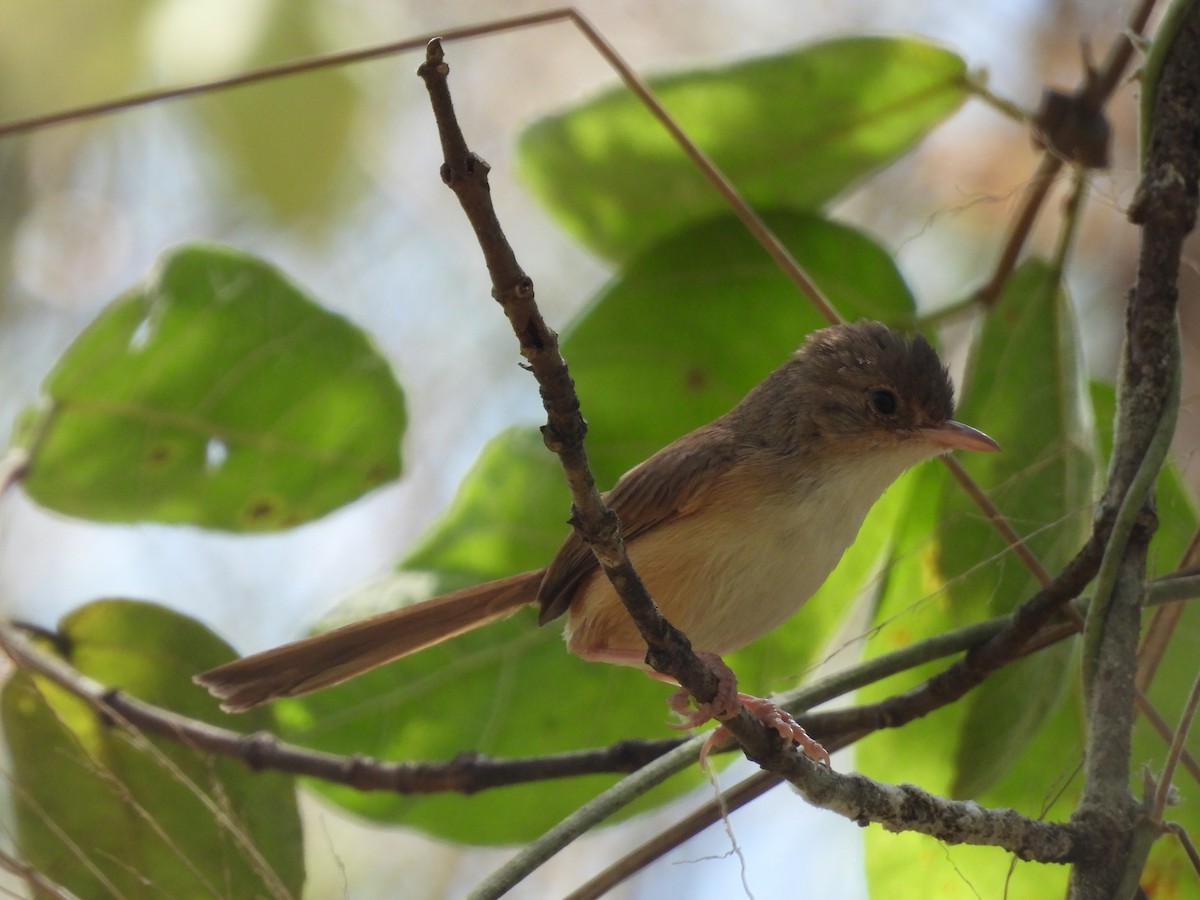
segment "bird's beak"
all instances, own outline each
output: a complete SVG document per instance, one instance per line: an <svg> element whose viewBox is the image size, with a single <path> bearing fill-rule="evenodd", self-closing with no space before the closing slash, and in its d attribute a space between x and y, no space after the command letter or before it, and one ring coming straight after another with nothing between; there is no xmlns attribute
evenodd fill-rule
<svg viewBox="0 0 1200 900"><path fill-rule="evenodd" d="M923 429L922 434L932 444L948 451L957 449L990 452L1000 451L1000 447L992 438L980 431L969 426L953 420L949 420L935 427Z"/></svg>

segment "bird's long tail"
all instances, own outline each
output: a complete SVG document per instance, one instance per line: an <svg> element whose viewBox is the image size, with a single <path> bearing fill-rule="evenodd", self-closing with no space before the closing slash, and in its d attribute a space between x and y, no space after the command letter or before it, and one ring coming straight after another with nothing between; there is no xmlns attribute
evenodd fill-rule
<svg viewBox="0 0 1200 900"><path fill-rule="evenodd" d="M346 625L336 629L237 660L196 676L194 680L220 699L223 710L239 712L274 699L303 694L337 684L376 667L507 616L534 600L543 572L536 570L464 589Z"/></svg>

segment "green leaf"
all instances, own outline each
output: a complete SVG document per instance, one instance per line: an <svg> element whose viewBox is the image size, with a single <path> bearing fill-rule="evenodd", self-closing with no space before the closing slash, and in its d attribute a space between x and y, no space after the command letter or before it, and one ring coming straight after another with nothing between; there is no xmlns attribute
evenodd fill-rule
<svg viewBox="0 0 1200 900"><path fill-rule="evenodd" d="M0 715L12 763L18 850L37 869L79 896L170 897L299 895L304 879L301 829L292 779L273 773L253 773L239 762L196 752L178 741L135 735L98 717L83 702L41 678L18 671L0 691ZM200 720L250 731L271 727L271 713L259 710L247 718L225 716L205 693L190 682L192 674L229 660L231 649L203 626L161 607L129 600L104 600L80 608L61 621L55 648L84 674L144 700Z"/></svg>
<svg viewBox="0 0 1200 900"><path fill-rule="evenodd" d="M563 340L589 423L588 452L602 485L674 438L723 412L795 349L806 332L823 323L732 218L722 217L665 240L631 263L602 293ZM446 759L466 750L526 756L600 746L635 737L667 738L666 689L634 670L582 662L564 651L558 623L537 630L531 610L324 692L281 704L281 719L287 738L331 751L368 753L386 758ZM545 565L568 533L569 500L559 466L533 429L512 429L492 441L467 475L453 504L405 563L403 571L338 613L338 619L357 617L459 586ZM612 776L570 780L547 793L542 785L490 791L474 797L395 797L317 785L319 791L361 815L414 825L454 841L519 842L540 833L613 781ZM914 300L887 255L862 235L814 216L780 215L772 223L850 317L869 314L897 324L912 321ZM863 528L869 539L855 546L830 580L824 600L732 658L747 691L777 690L795 683L835 629L841 613L870 575L901 505L884 503ZM637 808L651 806L697 783L695 770L644 799Z"/></svg>
<svg viewBox="0 0 1200 900"><path fill-rule="evenodd" d="M38 2L9 2L0 4L0 57L4 62L4 77L0 81L0 114L5 122L59 109L106 101L129 91L140 75L148 16L155 12L152 0L114 0L100 9L67 4L49 6ZM50 49L64 46L65 41L72 44L72 65L62 65L54 60ZM10 195L5 202L10 205L24 199Z"/></svg>
<svg viewBox="0 0 1200 900"><path fill-rule="evenodd" d="M516 426L503 432L487 444L461 485L450 507L405 560L405 569L451 572L486 580L544 566L564 539L570 508L570 495L557 460L547 449L537 429Z"/></svg>
<svg viewBox="0 0 1200 900"><path fill-rule="evenodd" d="M1094 440L1068 301L1050 267L1035 260L1019 269L985 322L969 364L964 396L956 417L988 432L1000 442L1001 454L961 454L961 462L1052 572L1062 565L1086 535L1094 469ZM860 743L856 757L863 774L886 781L916 783L933 793L979 796L991 785L988 801L1001 797L1024 813L1036 816L1077 763L1081 740L1075 703L1072 646L1067 644L1042 652L991 679L965 697L899 729L880 731ZM902 517L869 652L874 655L1011 609L1036 590L1036 581L1023 569L942 466L918 469L911 507ZM1009 858L993 848L950 848L923 836L883 834L872 828L867 835L868 878L874 896L902 895L918 882L926 894L950 898L1000 895L1008 878ZM1060 889L1062 873L1050 867L1019 865L1009 895L1051 896ZM907 690L946 667L938 661L861 691L866 702Z"/></svg>
<svg viewBox="0 0 1200 900"><path fill-rule="evenodd" d="M969 513L943 521L942 494L954 484L945 467L927 464L909 474L911 483L894 531L895 540L874 630L868 644L870 656L887 652L978 619L977 613L948 601L948 589L938 564L941 544L954 541ZM995 848L948 846L935 839L913 833L895 834L873 827L865 831L867 875L873 897L908 897L918 884L922 894L944 898L1002 896L1009 876L1010 857ZM867 776L886 781L915 783L935 793L948 794L958 773L951 746L968 716L965 702L948 705L900 728L878 731L858 744L856 766ZM993 804L1002 789L1009 791L1000 803L1035 816L1076 761L1067 751L1080 747L1080 729L1069 704L1058 703L1046 724L1011 764L1009 774L981 800ZM1065 868L1022 863L1012 875L1008 896L1053 896L1060 892ZM867 703L907 690L946 667L943 660L906 672L861 691L858 699Z"/></svg>
<svg viewBox="0 0 1200 900"><path fill-rule="evenodd" d="M951 480L948 471L941 464L921 466L909 473L904 513L897 520L873 628L868 637L868 655L875 656L905 647L922 639L974 621L974 617L946 601L946 586L936 563L940 541L955 536L962 519L941 520L941 495ZM857 745L858 765L865 775L882 780L914 782L934 791L944 790L951 778L952 768L949 752L930 752L930 747L945 747L948 735L957 734L964 710L961 704L951 704L900 728L875 732ZM867 703L910 689L945 666L936 661L861 690L860 699Z"/></svg>
<svg viewBox="0 0 1200 900"><path fill-rule="evenodd" d="M911 833L894 834L872 826L865 832L867 873L871 896L880 898L926 896L944 900L976 900L981 897L1046 898L1064 896L1069 867L1021 861L997 848L947 844L927 836ZM1082 752L1082 716L1078 685L1073 683L1066 701L1057 705L1037 735L1024 748L1001 781L978 798L988 808L1013 808L1033 817L1062 822L1069 818L1079 793ZM940 758L938 737L931 728L924 735L910 733L910 725L893 733L906 762L915 756ZM944 785L952 770L943 762L936 784ZM939 790L913 777L924 789Z"/></svg>
<svg viewBox="0 0 1200 900"><path fill-rule="evenodd" d="M318 306L269 264L228 249L195 245L168 252L145 283L110 305L66 352L45 382L43 408L26 412L17 437L31 452L31 470L23 486L35 501L59 512L104 521L186 523L238 532L283 529L317 518L399 475L399 443L405 424L403 395L386 363L360 328Z"/></svg>
<svg viewBox="0 0 1200 900"><path fill-rule="evenodd" d="M364 96L349 72L341 68L328 68L204 97L192 105L204 124L206 133L219 143L217 157L228 165L233 199L244 201L249 194L278 219L297 220L311 228L327 227L339 220L329 212L353 195L356 181L349 176L353 130ZM321 33L326 27L323 5L313 0L271 4L270 18L259 31L260 40L238 62L234 71L244 71L288 60L307 59L328 49Z"/></svg>
<svg viewBox="0 0 1200 900"><path fill-rule="evenodd" d="M859 179L900 156L967 98L965 62L946 49L911 38L855 38L840 39L730 66L650 79L655 93L684 130L708 153L751 203L760 208L818 209ZM724 202L663 128L629 91L616 89L578 108L535 124L520 138L518 172L565 227L597 253L624 260L688 223L724 208Z"/></svg>
<svg viewBox="0 0 1200 900"><path fill-rule="evenodd" d="M1090 527L1090 506L1096 472L1095 437L1078 344L1078 329L1057 273L1048 264L1036 260L1025 263L1013 276L986 319L971 359L960 415L988 431L1002 446L1002 453L965 455L962 463L1049 573L1059 571L1083 543ZM1025 659L970 693L957 753L958 773L951 791L956 797L974 796L1000 777L1056 704L1074 670L1070 645L1062 644ZM1036 591L1038 584L956 484L943 493L945 515L964 517L951 542L942 543L938 560L953 606L981 618L1012 610Z"/></svg>
<svg viewBox="0 0 1200 900"><path fill-rule="evenodd" d="M1037 897L1062 895L1068 871L1062 867L1023 863L989 848L950 847L919 835L893 835L871 828L866 834L869 883L875 896L901 896L918 882L925 893L947 898L1009 895ZM977 797L990 808L1006 807L1051 820L1066 820L1073 810L1080 793L1083 752L1083 715L1078 678L1070 677L1052 694L1063 696L1057 704L1048 703L1040 690L1030 690L1028 697L1049 710L1041 726L1014 756L1003 775ZM962 728L963 712L956 705L894 731L876 734L861 744L858 760L864 771L877 777L917 782L935 792L949 792L959 776L939 747ZM901 561L894 573L928 577L927 585L898 584L887 611L896 617L881 634L885 636L909 626L897 644L948 627L962 617L959 607L941 602L940 568L932 564L938 539L934 538L923 553L897 555ZM1184 604L1184 614L1148 694L1169 722L1177 721L1194 676L1194 645L1185 637L1200 630L1200 606ZM1198 521L1174 468L1165 467L1156 490L1160 523L1151 554L1153 568L1161 573L1176 567ZM1157 842L1141 882L1177 891L1189 867L1178 842L1168 838ZM1140 716L1135 728L1131 770L1135 791L1141 792L1141 766L1160 772L1167 745ZM1097 454L1102 465L1111 453L1115 393L1111 385L1091 384ZM928 598L917 605L924 612L944 610L944 622L910 622L914 617L901 608L902 598L918 597L924 589ZM1186 802L1169 810L1169 818L1193 833L1200 829L1200 806ZM942 667L934 664L883 688L863 692L872 698L910 686ZM1193 754L1200 753L1200 736L1192 734L1187 745ZM955 537L962 531L953 523L941 532ZM917 523L917 533L929 523Z"/></svg>
<svg viewBox="0 0 1200 900"><path fill-rule="evenodd" d="M523 757L605 745L624 738L674 736L666 727L668 687L656 684L633 669L588 664L566 653L557 625L539 630L533 610L523 610L515 617L439 645L331 689L277 704L284 739L332 752L363 753L388 759L449 760L468 750L504 757ZM562 779L548 792L545 782L491 790L470 796L451 794L401 796L385 792L362 793L349 788L317 782L310 785L322 795L361 816L418 827L434 835L475 845L527 841L616 781L615 775ZM633 810L662 802L666 797L695 786L702 779L698 769ZM459 586L459 581L426 579L426 586L439 591Z"/></svg>

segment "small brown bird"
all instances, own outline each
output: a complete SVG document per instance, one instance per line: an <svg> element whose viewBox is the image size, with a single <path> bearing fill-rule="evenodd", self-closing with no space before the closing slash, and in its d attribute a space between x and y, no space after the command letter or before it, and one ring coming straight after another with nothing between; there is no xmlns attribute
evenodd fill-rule
<svg viewBox="0 0 1200 900"><path fill-rule="evenodd" d="M687 717L687 725L738 715L741 703L818 759L825 753L773 704L737 693L732 674L719 658L782 624L819 588L855 537L869 509L905 468L954 449L993 451L999 448L987 435L953 420L953 389L946 370L931 345L920 336L905 337L876 322L865 321L819 329L787 362L752 389L732 411L680 438L625 474L605 497L619 517L630 556L665 617L686 634L723 680L719 699ZM584 659L644 667L645 643L587 546L572 533L547 567L461 590L229 663L196 677L231 711L324 688L537 603L542 625L565 614L568 649ZM686 708L686 695L671 702L676 710Z"/></svg>

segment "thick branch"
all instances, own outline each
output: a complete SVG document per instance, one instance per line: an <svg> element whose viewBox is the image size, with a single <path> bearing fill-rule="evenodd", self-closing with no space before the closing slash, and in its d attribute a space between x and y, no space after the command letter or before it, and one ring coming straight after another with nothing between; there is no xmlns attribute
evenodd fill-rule
<svg viewBox="0 0 1200 900"><path fill-rule="evenodd" d="M1149 847L1144 829L1137 827L1138 807L1129 791L1129 759L1138 629L1147 544L1153 527L1153 507L1148 484L1160 464L1164 431L1169 438L1178 399L1177 279L1183 242L1195 223L1200 161L1200 5L1193 4L1160 40L1153 53L1163 61L1155 95L1142 181L1130 215L1143 228L1137 280L1127 311L1125 347L1118 393L1118 415L1113 460L1100 514L1117 512L1118 526L1104 564L1113 575L1097 584L1098 598L1089 617L1085 676L1091 673L1084 795L1073 820L1092 831L1091 852L1072 872L1071 896L1083 898L1133 895ZM1140 507L1143 520L1132 521ZM1155 91L1153 80L1145 89Z"/></svg>
<svg viewBox="0 0 1200 900"><path fill-rule="evenodd" d="M813 804L839 813L862 825L873 822L882 824L889 831L915 831L947 842L1001 847L1023 859L1051 863L1068 863L1080 853L1079 835L1070 826L1031 819L1010 809L988 809L972 801L956 801L938 797L910 784L892 785L881 784L857 774L849 775L820 771L804 778L809 787L804 796Z"/></svg>
<svg viewBox="0 0 1200 900"><path fill-rule="evenodd" d="M1099 568L1111 520L1097 520L1091 537L1070 563L1054 578L1015 611L1006 626L988 640L973 648L960 659L915 688L853 712L860 722L871 727L896 727L951 703L963 696L999 669L1025 654L1028 646L1069 601L1079 596Z"/></svg>

